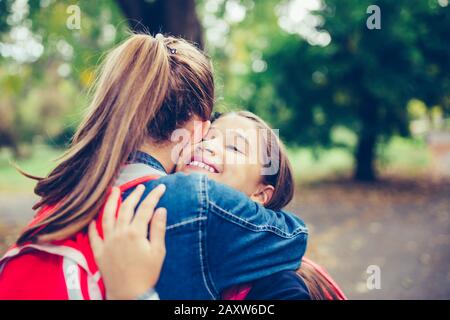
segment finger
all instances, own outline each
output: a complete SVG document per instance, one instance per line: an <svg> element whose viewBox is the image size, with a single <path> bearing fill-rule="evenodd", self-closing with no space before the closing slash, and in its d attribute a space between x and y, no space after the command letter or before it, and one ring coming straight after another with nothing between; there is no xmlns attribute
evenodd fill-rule
<svg viewBox="0 0 450 320"><path fill-rule="evenodd" d="M142 185L138 185L135 189L126 199L122 204L120 208L119 215L116 224L117 228L122 228L129 225L134 214L135 209L140 200L142 195L146 188Z"/></svg>
<svg viewBox="0 0 450 320"><path fill-rule="evenodd" d="M165 252L165 236L166 230L167 214L167 210L164 208L158 208L155 213L150 225L150 240L152 247L159 248L163 252Z"/></svg>
<svg viewBox="0 0 450 320"><path fill-rule="evenodd" d="M105 204L104 209L102 220L103 235L105 239L109 237L113 232L115 223L115 216L120 195L120 189L116 187L113 187L109 196Z"/></svg>
<svg viewBox="0 0 450 320"><path fill-rule="evenodd" d="M89 226L88 233L91 247L95 257L97 257L100 252L103 245L103 241L99 235L97 230L96 223L95 221L92 221Z"/></svg>
<svg viewBox="0 0 450 320"><path fill-rule="evenodd" d="M155 209L155 208L166 189L165 185L160 184L149 193L139 206L138 210L132 222L133 226L137 228L140 232L147 233L148 229L148 224L149 224Z"/></svg>

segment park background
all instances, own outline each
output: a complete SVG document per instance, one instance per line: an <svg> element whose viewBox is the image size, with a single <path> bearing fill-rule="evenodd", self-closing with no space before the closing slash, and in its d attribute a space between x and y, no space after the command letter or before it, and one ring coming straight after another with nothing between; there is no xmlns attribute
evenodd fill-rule
<svg viewBox="0 0 450 320"><path fill-rule="evenodd" d="M18 174L11 163L32 174L45 175L68 143L88 103L89 89L95 70L105 52L127 37L128 29L186 37L206 50L214 64L217 93L217 110L250 109L280 130L280 135L287 144L296 175L297 189L294 200L289 208L303 218L311 230L307 255L325 267L352 299L450 299L450 8L448 0L168 0L102 0L98 1L0 0L0 253L4 252L33 213L31 207L36 198L33 194L33 182ZM366 285L369 265L380 266L382 288L371 290ZM381 29L369 29L366 22L374 12L367 12L369 5L377 5L381 14Z"/></svg>

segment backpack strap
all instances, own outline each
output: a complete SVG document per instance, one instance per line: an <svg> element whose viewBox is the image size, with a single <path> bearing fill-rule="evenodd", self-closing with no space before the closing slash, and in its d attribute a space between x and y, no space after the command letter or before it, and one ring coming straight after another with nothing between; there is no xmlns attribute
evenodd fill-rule
<svg viewBox="0 0 450 320"><path fill-rule="evenodd" d="M135 187L140 184L148 182L154 180L158 179L161 176L155 175L147 175L132 180L125 183L119 186L119 187L122 193L130 189Z"/></svg>
<svg viewBox="0 0 450 320"><path fill-rule="evenodd" d="M146 183L146 182L158 179L161 176L155 175L146 175L148 176L143 176L129 181L119 186L118 186L121 192L121 194L139 185L140 184ZM102 222L104 211L104 204L100 211L96 220L96 223L97 231L100 237L103 238L103 233ZM117 207L118 209L122 203L122 197L119 197ZM116 217L117 217L119 209L116 212ZM110 194L110 189L109 192Z"/></svg>
<svg viewBox="0 0 450 320"><path fill-rule="evenodd" d="M43 252L59 256L63 259L61 265L67 292L68 298L77 300L82 299L105 299L105 294L104 285L93 255L88 236L84 229L69 239L56 241L46 244L26 243L22 245L13 245L4 255L0 260L0 276L3 269L6 265L9 259L16 258L20 259L20 255L25 254L30 251L34 251ZM137 178L127 182L119 186L121 193L135 187L140 184L153 180L158 179L159 175L149 175ZM103 216L104 204L96 220L96 225L100 236L103 237L102 223L101 222ZM47 207L42 209L44 214L53 209L53 207ZM29 265L23 265L22 268L29 268ZM120 196L119 201L119 206L122 201Z"/></svg>
<svg viewBox="0 0 450 320"><path fill-rule="evenodd" d="M66 288L66 294L55 296L51 299L59 299L82 300L87 299L96 300L103 299L102 291L99 283L100 275L97 271L94 275L89 268L85 255L79 248L68 241L66 244L59 245L49 244L38 244L30 243L14 247L7 251L0 261L0 277L6 267L8 269L8 262L11 258L15 265L14 270L9 267L7 274L11 275L11 271L17 279L16 286L25 290L25 292L38 292L39 288L33 286L49 283L62 288ZM39 256L44 257L43 253L59 257L59 259L44 260L38 259L34 262L38 264L31 266L26 262L31 258L30 253L34 256ZM22 299L22 296L15 296L12 292L12 299ZM42 274L36 276L36 270L41 270ZM37 277L32 279L26 279L28 276ZM30 268L33 270L25 271ZM47 269L44 273L43 268Z"/></svg>

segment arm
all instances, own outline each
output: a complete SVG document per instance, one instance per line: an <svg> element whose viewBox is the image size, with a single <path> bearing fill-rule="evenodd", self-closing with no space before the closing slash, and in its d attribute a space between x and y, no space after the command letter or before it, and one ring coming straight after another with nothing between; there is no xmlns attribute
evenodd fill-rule
<svg viewBox="0 0 450 320"><path fill-rule="evenodd" d="M306 247L307 229L300 219L288 213L281 211L275 212L255 203L242 193L227 186L208 179L203 175L193 174L188 176L178 173L146 183L147 192L162 182L168 188L158 205L168 210L167 224L173 233L178 228L188 230L189 226L202 221L204 229L201 235L202 266L205 277L209 279L217 295L226 288L239 283L250 282L277 272L285 270L294 270L298 268ZM168 237L172 238L172 233L168 233ZM200 237L196 236L197 242Z"/></svg>
<svg viewBox="0 0 450 320"><path fill-rule="evenodd" d="M208 208L207 248L209 268L212 278L217 290L221 291L235 284L250 282L284 270L295 270L299 267L301 259L306 249L307 229L303 222L297 217L287 212L270 210L254 202L242 193L222 184L209 180L207 184Z"/></svg>

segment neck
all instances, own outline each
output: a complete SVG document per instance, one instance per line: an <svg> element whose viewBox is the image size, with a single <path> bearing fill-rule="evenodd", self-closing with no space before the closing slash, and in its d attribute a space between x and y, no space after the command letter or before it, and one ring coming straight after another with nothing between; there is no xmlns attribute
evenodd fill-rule
<svg viewBox="0 0 450 320"><path fill-rule="evenodd" d="M161 144L151 143L145 143L138 149L141 151L146 153L150 155L160 162L166 171L167 173L171 173L174 169L175 163L172 158L172 153L173 147L171 143Z"/></svg>

